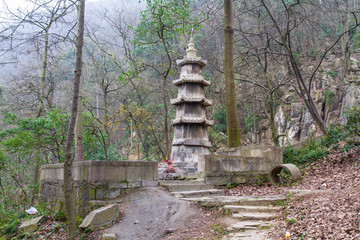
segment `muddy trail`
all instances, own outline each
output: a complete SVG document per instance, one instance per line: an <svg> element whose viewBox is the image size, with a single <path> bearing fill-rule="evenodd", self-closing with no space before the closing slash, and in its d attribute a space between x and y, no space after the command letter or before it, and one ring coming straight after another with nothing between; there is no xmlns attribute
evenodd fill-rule
<svg viewBox="0 0 360 240"><path fill-rule="evenodd" d="M196 224L199 228L200 227L209 223L209 215L197 205L179 199L173 196L166 190L161 187L149 187L145 188L140 188L129 194L123 197L124 202L121 204L121 208L124 212L124 216L122 220L111 227L106 231L115 233L120 240L149 240L172 239L176 239L176 235L181 235L182 232L187 235L196 230L192 229Z"/></svg>

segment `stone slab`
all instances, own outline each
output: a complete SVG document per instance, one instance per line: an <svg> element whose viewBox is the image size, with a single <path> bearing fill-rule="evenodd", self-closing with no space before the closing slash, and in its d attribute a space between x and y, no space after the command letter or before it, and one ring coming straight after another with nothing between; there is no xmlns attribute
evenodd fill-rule
<svg viewBox="0 0 360 240"><path fill-rule="evenodd" d="M117 219L119 216L119 206L118 204L115 204L100 208L89 213L91 214L87 215L79 227L82 228L95 228L105 226L109 224L113 221Z"/></svg>
<svg viewBox="0 0 360 240"><path fill-rule="evenodd" d="M159 184L159 182L157 181L141 181L141 186L144 187L157 187Z"/></svg>
<svg viewBox="0 0 360 240"><path fill-rule="evenodd" d="M30 233L36 230L38 226L39 223L43 220L44 216L40 216L35 218L34 218L26 221L22 223L18 229L18 236L22 236L26 234L24 233Z"/></svg>
<svg viewBox="0 0 360 240"><path fill-rule="evenodd" d="M102 240L116 240L117 239L115 233L107 233L103 235L101 239Z"/></svg>
<svg viewBox="0 0 360 240"><path fill-rule="evenodd" d="M237 196L218 196L210 197L188 198L183 198L183 200L194 202L206 207L217 207L227 205L235 205L258 206L266 206L275 204L286 200L286 196L278 195L275 195L271 196L261 196L257 197Z"/></svg>
<svg viewBox="0 0 360 240"><path fill-rule="evenodd" d="M172 192L173 195L184 198L191 197L195 197L212 196L219 196L224 195L224 190L222 189L211 189L207 190L196 190L190 191L176 192Z"/></svg>
<svg viewBox="0 0 360 240"><path fill-rule="evenodd" d="M279 207L261 206L247 206L231 205L227 205L223 208L229 210L234 213L245 212L257 212L268 213L272 213L280 211L282 209Z"/></svg>
<svg viewBox="0 0 360 240"><path fill-rule="evenodd" d="M268 213L263 213L250 212L246 213L236 213L231 216L235 219L248 220L272 220L277 218L279 217L274 214Z"/></svg>
<svg viewBox="0 0 360 240"><path fill-rule="evenodd" d="M171 192L191 191L194 190L206 190L213 189L214 187L214 185L210 184L204 184L204 182L200 181L162 181L160 184L160 185L165 187L166 188Z"/></svg>

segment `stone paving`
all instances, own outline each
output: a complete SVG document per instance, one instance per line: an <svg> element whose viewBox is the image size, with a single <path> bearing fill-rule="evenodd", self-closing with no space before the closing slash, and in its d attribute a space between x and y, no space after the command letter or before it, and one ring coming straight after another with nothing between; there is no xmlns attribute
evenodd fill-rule
<svg viewBox="0 0 360 240"><path fill-rule="evenodd" d="M285 196L276 195L272 196L254 197L232 196L224 196L222 189L214 189L214 186L210 184L206 184L200 181L163 181L159 183L168 189L174 195L186 201L189 201L197 203L205 207L223 207L225 214L231 214L234 223L230 224L227 229L229 233L229 235L223 237L222 240L266 240L266 232L273 226L271 221L277 218L276 214L280 211L280 207L274 207L273 204L286 200Z"/></svg>

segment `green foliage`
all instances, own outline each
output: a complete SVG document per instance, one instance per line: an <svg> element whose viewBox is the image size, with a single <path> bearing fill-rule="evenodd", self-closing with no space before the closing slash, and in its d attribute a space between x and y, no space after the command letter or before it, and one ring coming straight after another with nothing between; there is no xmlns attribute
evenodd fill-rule
<svg viewBox="0 0 360 240"><path fill-rule="evenodd" d="M50 149L53 155L62 158L63 154L62 146L64 145L66 137L68 115L64 114L57 110L49 111L45 118L20 118L13 114L9 113L3 121L11 127L4 131L0 132L1 143L5 148L4 150L10 154L16 154L22 158L28 158L32 157L33 153L45 148Z"/></svg>
<svg viewBox="0 0 360 240"><path fill-rule="evenodd" d="M147 9L141 12L141 21L139 25L135 29L138 37L134 43L139 43L143 40L160 39L165 41L172 40L176 39L179 35L184 33L189 34L191 33L192 29L196 30L200 28L197 17L191 15L191 5L193 1L189 0L146 0L147 4Z"/></svg>
<svg viewBox="0 0 360 240"><path fill-rule="evenodd" d="M324 100L325 98L326 105L334 105L332 104L336 103L337 98L336 93L331 90L326 90L322 93Z"/></svg>
<svg viewBox="0 0 360 240"><path fill-rule="evenodd" d="M245 115L244 119L247 130L249 132L253 131L254 127L254 117L253 105L251 104L245 104L244 111L245 111ZM261 117L257 116L256 119L255 123L257 128L260 121L261 121Z"/></svg>
<svg viewBox="0 0 360 240"><path fill-rule="evenodd" d="M323 147L320 142L313 139L312 138L306 148L294 149L293 147L289 146L290 147L285 147L283 150L284 163L303 164L313 162L321 158L325 157L329 154L329 150Z"/></svg>
<svg viewBox="0 0 360 240"><path fill-rule="evenodd" d="M213 128L215 132L221 132L226 134L227 130L226 119L226 110L223 108L217 108L214 113L213 118L215 120L215 124Z"/></svg>
<svg viewBox="0 0 360 240"><path fill-rule="evenodd" d="M58 211L54 214L54 218L56 221L60 221L64 222L66 220L66 216L64 212L60 210Z"/></svg>
<svg viewBox="0 0 360 240"><path fill-rule="evenodd" d="M352 108L348 109L343 113L346 119L346 125L330 125L328 128L328 134L319 141L312 138L305 147L299 149L295 149L290 146L283 148L284 163L303 164L310 163L328 156L332 149L339 149L341 141L346 143L342 145L341 150L345 152L354 147L358 147L358 139L356 142L356 138L360 137L360 110L357 106Z"/></svg>
<svg viewBox="0 0 360 240"><path fill-rule="evenodd" d="M224 238L224 236L229 234L229 232L227 230L226 225L222 224L215 224L211 226L214 231L214 235L215 239L222 239L223 236Z"/></svg>
<svg viewBox="0 0 360 240"><path fill-rule="evenodd" d="M338 71L336 70L331 70L327 71L327 73L330 77L334 77L338 75Z"/></svg>
<svg viewBox="0 0 360 240"><path fill-rule="evenodd" d="M6 224L2 227L4 227L4 234L8 234L6 235L12 234L16 232L20 223L20 220L17 219L15 220L9 224Z"/></svg>
<svg viewBox="0 0 360 240"><path fill-rule="evenodd" d="M356 135L360 137L360 108L358 107L353 107L349 109L346 110L344 114L345 117L347 122L345 126L346 130L350 133L354 133Z"/></svg>

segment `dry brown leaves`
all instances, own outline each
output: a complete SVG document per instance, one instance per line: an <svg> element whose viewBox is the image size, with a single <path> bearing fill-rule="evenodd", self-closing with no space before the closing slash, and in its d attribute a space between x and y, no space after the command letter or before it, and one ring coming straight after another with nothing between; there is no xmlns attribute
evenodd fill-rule
<svg viewBox="0 0 360 240"><path fill-rule="evenodd" d="M299 189L322 189L325 183L326 189L330 189L332 193L325 195L315 196L311 198L299 199L292 199L282 212L282 220L289 223L277 227L268 235L273 239L283 239L286 232L290 232L292 239L360 239L360 151L351 150L347 153L336 151L329 155L327 159L319 161L310 165L305 170L305 177L298 183L294 186L280 187L274 187L270 185L260 186L242 186L234 189L226 190L228 195L256 196L263 195L284 194L287 190L292 188Z"/></svg>

